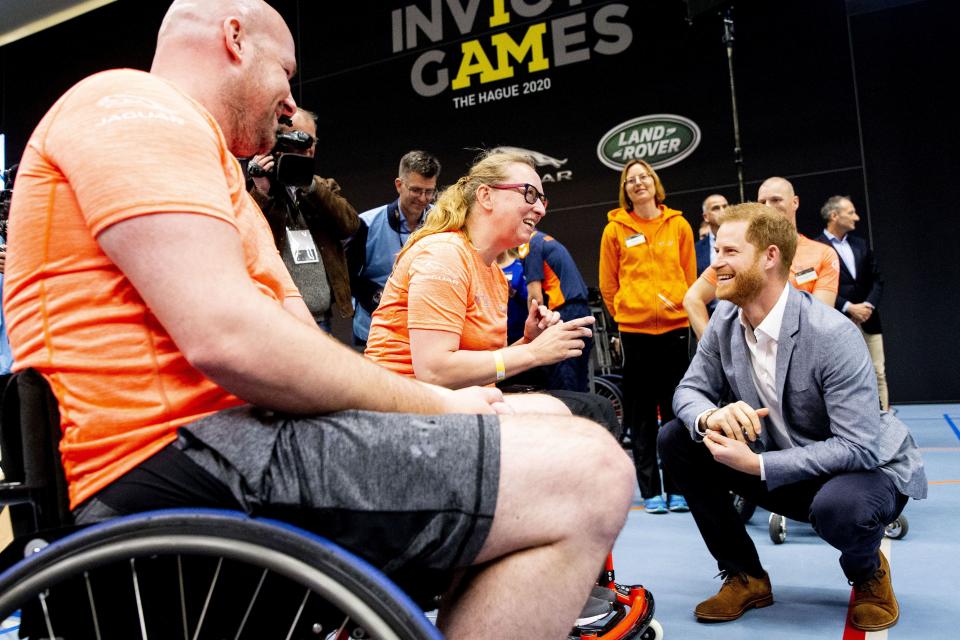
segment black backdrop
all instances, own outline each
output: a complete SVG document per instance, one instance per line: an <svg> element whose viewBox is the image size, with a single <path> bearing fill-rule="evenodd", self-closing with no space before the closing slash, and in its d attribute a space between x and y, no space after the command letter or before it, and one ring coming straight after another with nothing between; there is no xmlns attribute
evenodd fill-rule
<svg viewBox="0 0 960 640"><path fill-rule="evenodd" d="M541 227L568 245L589 283L596 284L599 240L607 211L615 206L618 172L602 164L596 149L603 135L618 125L645 115L671 114L692 120L700 129L700 142L687 158L658 170L668 191L667 204L682 210L696 229L703 197L716 191L738 200L728 73L720 18L715 8L689 21L682 0L478 0L356 0L350 3L280 0L271 3L287 18L298 44L299 70L293 89L298 103L319 113L318 172L336 178L359 211L395 198L392 183L400 155L412 148L428 148L444 163L440 183L454 180L480 148L507 144L539 152L556 162L541 167L552 205ZM960 11L953 0L738 0L735 4L735 68L748 199L755 199L758 183L772 174L790 178L801 200L799 231L814 236L820 231L819 207L830 194L850 194L863 218L857 231L872 242L887 278L883 305L888 374L893 402L960 400L960 348L954 335L960 266L947 242L959 235L948 187L957 185L957 130L948 96L956 75L955 39ZM8 158L18 157L34 124L61 93L90 72L113 67L149 68L156 31L168 2L123 0L0 49L0 130L8 135ZM464 51L474 52L467 62L491 74L512 66L513 77L494 79L472 73L469 86L422 96L412 77L430 86L446 68L448 83L456 79ZM506 32L518 45L527 36L542 47L499 63L496 54ZM519 95L480 102L491 91L509 92L514 85ZM502 5L510 22L489 26ZM409 28L419 15L423 29Z"/></svg>

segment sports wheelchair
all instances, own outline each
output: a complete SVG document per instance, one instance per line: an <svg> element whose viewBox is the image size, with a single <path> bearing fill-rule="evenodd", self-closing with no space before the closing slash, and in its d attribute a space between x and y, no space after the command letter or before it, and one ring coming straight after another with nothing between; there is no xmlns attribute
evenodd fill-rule
<svg viewBox="0 0 960 640"><path fill-rule="evenodd" d="M613 406L620 428L619 441L624 442L629 439L629 430L623 422L624 398L622 387L622 354L620 350L618 333L613 321L605 307L598 289L589 288L590 297L589 304L595 322L592 328L594 335L594 347L591 352L591 381L593 393L608 399Z"/></svg>
<svg viewBox="0 0 960 640"><path fill-rule="evenodd" d="M84 528L72 525L58 450L60 428L56 402L42 376L30 370L15 375L4 392L0 434L4 478L0 479L0 506L8 506L14 539L0 555L0 622L20 615L19 638L107 639L112 638L235 638L436 640L444 637L411 599L372 565L322 537L287 524L228 511L201 509L156 511L121 517ZM653 618L653 598L642 586L626 587L616 584L609 558L600 589L609 593L604 615L571 631L570 640L662 639L662 630Z"/></svg>

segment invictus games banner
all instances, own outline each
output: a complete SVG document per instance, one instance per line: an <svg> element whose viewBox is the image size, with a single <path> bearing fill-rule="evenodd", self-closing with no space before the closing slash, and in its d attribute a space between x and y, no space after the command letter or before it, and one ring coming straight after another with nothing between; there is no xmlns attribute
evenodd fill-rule
<svg viewBox="0 0 960 640"><path fill-rule="evenodd" d="M571 65L590 63L592 56L615 56L626 51L633 41L633 30L624 20L631 8L624 2L585 7L582 0L570 0L565 3L540 0L536 2L496 0L492 2L448 0L433 0L425 11L415 4L392 10L392 53L418 49L423 43L430 48L417 54L410 68L411 87L421 96L446 98L456 108L466 108L501 100L517 98L553 89L553 71Z"/></svg>
<svg viewBox="0 0 960 640"><path fill-rule="evenodd" d="M616 202L619 171L631 158L643 158L659 169L694 161L707 141L719 142L730 126L718 118L715 104L707 109L689 98L688 56L675 56L678 31L688 31L681 2L621 2L607 0L408 0L404 2L358 2L314 9L314 3L299 3L303 60L299 102L320 114L319 164L355 195L361 209L390 198L398 158L410 148L423 148L437 155L443 165L440 184L455 181L481 149L499 146L516 147L533 157L554 204L546 227L566 212L576 212L587 237L599 236L607 208ZM718 124L701 124L702 112ZM363 25L350 33L350 25Z"/></svg>

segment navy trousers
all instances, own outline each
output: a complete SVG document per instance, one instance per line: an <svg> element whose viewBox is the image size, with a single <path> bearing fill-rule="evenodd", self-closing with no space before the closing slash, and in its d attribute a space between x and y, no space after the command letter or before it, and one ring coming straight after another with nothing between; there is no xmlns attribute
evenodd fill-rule
<svg viewBox="0 0 960 640"><path fill-rule="evenodd" d="M702 537L721 570L734 573L743 572L759 577L763 572L756 548L732 503L730 491L770 511L798 521L809 522L820 537L841 552L840 563L846 577L852 582L859 582L872 576L879 564L878 551L885 526L897 519L908 498L898 491L889 476L878 470L854 472L807 480L769 490L759 477L741 473L715 461L703 443L694 441L686 427L677 419L660 429L658 444L661 461L686 498Z"/></svg>

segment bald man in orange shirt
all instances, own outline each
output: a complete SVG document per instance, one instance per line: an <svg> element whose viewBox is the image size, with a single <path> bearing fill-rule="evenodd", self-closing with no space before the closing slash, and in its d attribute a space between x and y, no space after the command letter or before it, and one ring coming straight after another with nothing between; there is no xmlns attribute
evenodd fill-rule
<svg viewBox="0 0 960 640"><path fill-rule="evenodd" d="M796 288L810 293L817 299L829 306L834 306L839 284L839 259L833 248L798 234L797 250L790 269L789 283ZM698 339L702 336L709 319L707 307L716 298L717 274L713 266L707 268L688 290L683 299L683 306L687 313L692 328ZM796 229L796 213L799 207L799 197L795 194L792 184L782 177L770 177L759 187L757 201L777 209Z"/></svg>

